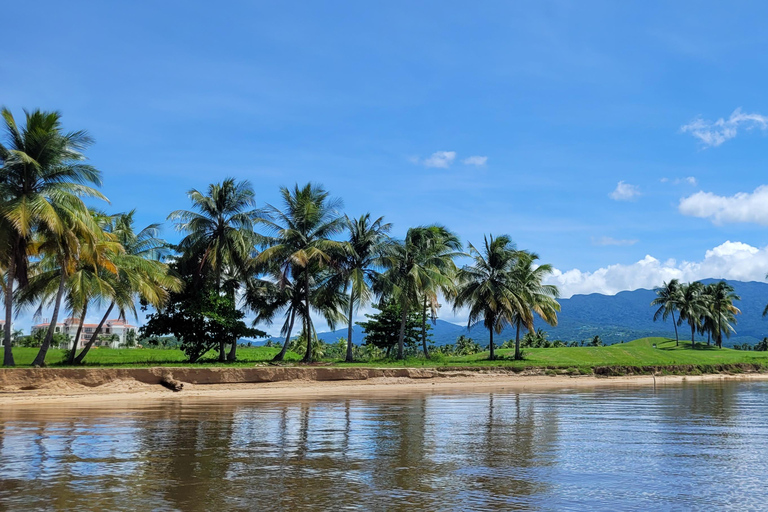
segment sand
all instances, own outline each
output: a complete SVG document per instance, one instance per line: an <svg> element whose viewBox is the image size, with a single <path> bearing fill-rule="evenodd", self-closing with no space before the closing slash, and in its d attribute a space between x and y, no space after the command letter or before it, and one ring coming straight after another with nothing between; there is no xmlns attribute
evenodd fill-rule
<svg viewBox="0 0 768 512"><path fill-rule="evenodd" d="M289 368L260 367L256 368L155 368L133 369L100 368L78 369L0 369L0 408L24 405L88 404L113 405L159 400L199 399L236 400L314 399L325 397L397 396L410 393L438 392L443 393L462 392L564 390L617 386L626 387L678 385L685 382L728 380L768 380L768 374L756 373L731 375L719 374L688 376L665 376L637 375L618 377L544 375L539 371L516 373L507 370L488 368L484 369L448 370L412 368L317 368L297 367ZM184 383L183 391L174 392L160 385L161 379L171 377Z"/></svg>

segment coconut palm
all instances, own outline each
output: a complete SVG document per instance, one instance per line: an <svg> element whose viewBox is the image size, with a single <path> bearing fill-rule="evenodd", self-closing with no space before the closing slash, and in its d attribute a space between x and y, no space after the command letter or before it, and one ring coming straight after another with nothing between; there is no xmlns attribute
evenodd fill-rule
<svg viewBox="0 0 768 512"><path fill-rule="evenodd" d="M692 349L695 349L695 335L696 331L701 325L703 317L709 314L709 306L707 297L704 291L704 285L700 282L696 281L691 283L681 285L678 298L677 307L679 314L678 325L682 325L683 322L687 322L691 329L691 339Z"/></svg>
<svg viewBox="0 0 768 512"><path fill-rule="evenodd" d="M552 326L557 326L557 314L560 310L560 305L556 300L559 296L559 291L556 286L543 284L544 279L553 272L552 266L548 264L537 265L538 255L524 251L520 251L513 270L513 287L517 295L521 297L522 308L515 311L512 318L516 328L515 351L514 359L521 359L520 346L520 330L523 325L532 333L534 329L534 314Z"/></svg>
<svg viewBox="0 0 768 512"><path fill-rule="evenodd" d="M12 327L13 297L14 282L22 289L28 282L29 245L34 231L38 228L62 237L67 228L64 218L68 215L83 214L87 210L81 198L85 196L105 199L93 186L101 185L101 172L84 162L85 158L81 152L94 142L85 131L64 132L59 112L25 111L25 125L20 127L9 110L3 108L0 112L4 120L6 141L0 143L0 214L9 229L5 266L5 305L4 366L14 365L10 342Z"/></svg>
<svg viewBox="0 0 768 512"><path fill-rule="evenodd" d="M301 287L302 280L280 271L279 266L273 264L271 269L254 269L254 274L265 276L261 278L252 277L247 280L244 297L246 307L256 314L252 325L262 323L271 325L280 313L284 313L284 322L280 330L285 340L280 351L272 360L277 361L283 361L288 350L296 318L300 318L301 324L305 323L306 310L304 301L305 295Z"/></svg>
<svg viewBox="0 0 768 512"><path fill-rule="evenodd" d="M381 266L383 258L391 244L388 234L391 229L391 224L384 223L382 216L372 221L370 214L366 213L356 220L345 216L345 222L349 235L346 245L346 254L342 261L340 276L344 281L344 288L349 290L347 319L348 323L348 330L346 356L346 362L353 362L353 318L355 309L366 304L371 300L373 283L378 276L378 270Z"/></svg>
<svg viewBox="0 0 768 512"><path fill-rule="evenodd" d="M167 244L158 237L159 229L155 223L137 232L133 225L133 211L126 214L120 214L111 218L105 229L122 247L122 252L114 257L115 272L101 272L101 277L109 285L103 288L104 292L97 298L109 304L93 334L80 353L75 358L74 363L78 364L82 362L97 339L100 332L115 307L118 308L120 318L126 318L129 313L137 318L136 304L139 300L156 308L161 307L167 300L170 292L180 291L183 285L181 280L171 274L167 265L161 259L167 252Z"/></svg>
<svg viewBox="0 0 768 512"><path fill-rule="evenodd" d="M475 261L470 265L466 265L457 272L457 291L454 303L454 310L469 307L468 327L481 319L490 334L490 359L495 360L494 333L500 334L504 327L510 323L514 312L524 310L523 299L515 285L513 271L520 253L509 237L504 235L495 238L491 235L485 237L482 252L469 243L469 252Z"/></svg>
<svg viewBox="0 0 768 512"><path fill-rule="evenodd" d="M401 321L398 339L398 359L404 359L404 343L406 322L409 312L422 305L423 296L432 299L440 291L447 293L451 292L457 270L454 261L455 257L462 256L460 240L444 226L434 225L410 228L402 242L393 244L388 253L381 261L386 270L379 284L380 291L388 295L398 303L401 309ZM426 355L426 339L423 339L424 349Z"/></svg>
<svg viewBox="0 0 768 512"><path fill-rule="evenodd" d="M187 193L193 204L194 211L178 210L171 213L167 218L176 222L177 230L187 234L178 245L183 258L193 259L198 264L197 273L201 280L208 271L213 277L215 289L219 291L222 287L222 277L226 273L236 281L243 281L255 248L256 238L254 227L261 217L261 212L255 208L254 193L249 181L236 182L231 178L227 178L222 183L209 185L206 194L194 189ZM224 341L222 339L219 349L219 360L235 360L237 343L233 343L228 358L225 353Z"/></svg>
<svg viewBox="0 0 768 512"><path fill-rule="evenodd" d="M69 279L76 271L81 258L85 260L102 251L96 248L100 240L109 243L91 212L86 210L85 212L63 212L64 229L60 232L52 232L44 227L38 230L33 241L27 246L31 254L42 257L49 268L53 265L54 271L58 273L58 284L53 301L53 309L49 328L38 353L32 363L33 366L44 366L46 355L52 341L67 283ZM110 265L109 270L115 270ZM103 263L109 263L107 259Z"/></svg>
<svg viewBox="0 0 768 512"><path fill-rule="evenodd" d="M101 271L115 273L116 268L113 262L116 256L124 250L111 234L103 232L101 228L106 218L103 214L92 212L89 221L90 225L86 227L86 237L78 236L75 244L70 240L64 245L68 250L66 259L62 259L61 244L46 242L40 243L33 241L29 247L42 251L43 258L35 262L30 269L31 276L28 285L18 293L17 310L31 303L40 303L36 316L40 315L44 307L53 305L53 315L46 337L36 360L38 365L42 365L57 323L63 295L66 294L66 308L75 316L79 317L80 321L69 361L72 362L87 310L88 304L94 297L108 293L110 286L101 276ZM53 249L52 254L46 254L45 245Z"/></svg>
<svg viewBox="0 0 768 512"><path fill-rule="evenodd" d="M321 288L318 273L337 265L345 253L345 244L329 239L344 229L344 218L340 216L341 201L330 197L329 193L321 186L310 183L301 188L297 185L291 190L285 187L281 188L283 203L282 208L267 205L267 218L263 222L271 232L271 236L265 238L266 247L257 258L258 264L276 267L281 275L290 276L301 281L299 287L304 295L303 331L306 339L312 339L312 324L311 311L316 310L319 305L315 295ZM311 343L309 343L303 360L307 362L313 361Z"/></svg>
<svg viewBox="0 0 768 512"><path fill-rule="evenodd" d="M679 338L675 313L678 304L681 287L678 279L673 279L668 282L665 282L662 286L655 289L657 296L651 303L651 306L659 306L653 317L653 322L661 318L665 321L671 314L675 333L677 347L679 344Z"/></svg>
<svg viewBox="0 0 768 512"><path fill-rule="evenodd" d="M734 301L740 300L739 296L735 294L734 288L723 280L706 286L704 292L708 300L709 310L706 316L709 320L710 326L709 331L713 334L716 345L722 349L722 336L724 333L728 339L735 330L731 324L736 323L735 315L740 313L740 310L734 305Z"/></svg>

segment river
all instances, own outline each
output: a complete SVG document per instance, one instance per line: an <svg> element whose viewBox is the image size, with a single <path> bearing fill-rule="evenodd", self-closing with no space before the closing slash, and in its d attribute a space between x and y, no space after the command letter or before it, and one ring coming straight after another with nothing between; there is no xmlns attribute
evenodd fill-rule
<svg viewBox="0 0 768 512"><path fill-rule="evenodd" d="M173 399L139 403L124 402L98 405L22 406L0 408L0 510L159 510L204 511L258 510L766 510L768 504L768 382L693 382L661 387L603 387L557 391L423 392L384 396L303 400L245 400Z"/></svg>

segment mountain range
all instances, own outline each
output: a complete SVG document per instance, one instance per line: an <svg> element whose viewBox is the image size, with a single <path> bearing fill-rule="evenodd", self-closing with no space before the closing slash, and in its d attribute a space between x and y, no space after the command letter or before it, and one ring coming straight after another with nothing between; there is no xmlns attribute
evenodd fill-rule
<svg viewBox="0 0 768 512"><path fill-rule="evenodd" d="M550 340L562 340L566 342L588 340L598 334L606 345L651 336L661 336L674 337L674 329L671 318L666 321L653 322L654 309L649 305L656 296L654 290L638 289L631 291L625 291L612 295L595 294L575 295L567 299L560 299L561 311L558 315L558 325L554 328L537 319L534 327L545 329ZM741 314L737 316L736 332L729 340L724 339L724 345L731 346L736 343L756 343L768 335L768 318L762 317L762 312L768 302L768 283L729 281L741 299L734 304L741 309ZM482 345L488 344L489 332L479 323L469 328L438 319L432 326L431 336L437 346L454 343L459 335L469 336ZM348 333L345 327L335 331L318 333L318 337L326 342L334 342ZM514 327L506 327L500 335L494 335L494 341L499 344L515 337ZM360 326L354 325L353 338L357 344L364 342L364 332ZM687 323L678 327L680 339L690 340L690 329ZM282 343L282 338L270 338L274 341ZM708 279L704 283L716 282L718 280ZM697 334L696 339L700 341L704 338ZM262 344L267 340L256 342Z"/></svg>

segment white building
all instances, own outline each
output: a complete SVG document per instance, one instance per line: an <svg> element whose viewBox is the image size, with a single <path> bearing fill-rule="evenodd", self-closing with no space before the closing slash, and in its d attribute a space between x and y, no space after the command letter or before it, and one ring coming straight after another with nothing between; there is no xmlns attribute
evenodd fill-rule
<svg viewBox="0 0 768 512"><path fill-rule="evenodd" d="M119 319L106 320L99 333L99 337L93 346L101 347L106 346L113 348L117 348L126 343L129 332L133 331L135 335L136 327L125 322ZM71 341L75 338L80 320L76 318L67 318L62 322L56 324L55 333L62 333L68 335ZM80 337L77 343L77 348L82 348L90 339L97 328L99 324L84 323ZM31 327L32 334L39 330L47 330L51 324L45 322L40 324L35 325Z"/></svg>

